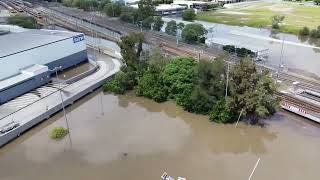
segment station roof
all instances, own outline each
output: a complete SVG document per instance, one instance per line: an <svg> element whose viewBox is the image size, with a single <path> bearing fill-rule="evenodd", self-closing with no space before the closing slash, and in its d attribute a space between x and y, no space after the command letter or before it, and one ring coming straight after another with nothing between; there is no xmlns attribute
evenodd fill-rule
<svg viewBox="0 0 320 180"><path fill-rule="evenodd" d="M0 36L0 58L14 54L23 51L45 45L50 43L55 42L66 39L71 38L74 36L81 34L82 33L73 32L50 30L26 30L28 31L11 32L7 34L1 35Z"/></svg>

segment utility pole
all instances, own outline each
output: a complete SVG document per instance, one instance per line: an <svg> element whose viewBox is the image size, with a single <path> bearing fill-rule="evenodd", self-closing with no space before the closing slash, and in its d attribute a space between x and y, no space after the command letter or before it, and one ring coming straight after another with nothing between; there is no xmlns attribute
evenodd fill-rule
<svg viewBox="0 0 320 180"><path fill-rule="evenodd" d="M229 74L229 66L230 62L227 62L227 78L225 92L225 100L226 100L228 93L228 88Z"/></svg>
<svg viewBox="0 0 320 180"><path fill-rule="evenodd" d="M281 68L282 64L283 51L284 45L284 35L283 38L281 50L280 60L278 61L280 61L279 64L279 70Z"/></svg>
<svg viewBox="0 0 320 180"><path fill-rule="evenodd" d="M66 114L64 103L64 100L62 95L60 82L58 82L58 87L60 95L62 107L66 123L68 131L70 131L68 121ZM58 79L58 70L62 68L62 66L58 66L60 67L56 67L52 70L55 71L57 81Z"/></svg>
<svg viewBox="0 0 320 180"><path fill-rule="evenodd" d="M243 112L243 108L242 108L236 123L235 125L235 129L236 128L241 117Z"/></svg>

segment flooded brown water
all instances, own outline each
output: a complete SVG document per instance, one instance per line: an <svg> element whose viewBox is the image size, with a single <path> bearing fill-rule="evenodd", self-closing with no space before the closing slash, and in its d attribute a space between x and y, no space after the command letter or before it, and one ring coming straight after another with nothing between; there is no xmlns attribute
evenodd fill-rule
<svg viewBox="0 0 320 180"><path fill-rule="evenodd" d="M58 75L60 79L66 80L81 74L95 67L92 66L94 65L92 65L88 62L84 62L82 63L81 63L73 67L67 69L62 72L61 71Z"/></svg>
<svg viewBox="0 0 320 180"><path fill-rule="evenodd" d="M192 114L184 111L172 102L168 102L159 104L147 99L136 97L131 94L123 96L115 96L111 94L103 94L98 91L73 104L67 109L71 135L58 142L48 138L51 128L59 125L66 126L61 112L20 137L0 150L0 180L127 180L159 180L161 175L165 171L173 177L181 176L191 180L247 180L258 157L262 158L252 178L254 180L286 179L291 180L314 180L320 177L319 165L320 159L320 126L297 117L280 112L269 121L270 125L266 128L253 127L241 124L236 128L232 125L219 125L209 122L207 117Z"/></svg>

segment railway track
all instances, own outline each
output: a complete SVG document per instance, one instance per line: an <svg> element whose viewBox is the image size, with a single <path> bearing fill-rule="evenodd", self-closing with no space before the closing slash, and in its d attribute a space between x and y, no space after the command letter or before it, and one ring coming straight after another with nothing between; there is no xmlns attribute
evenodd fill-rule
<svg viewBox="0 0 320 180"><path fill-rule="evenodd" d="M306 102L297 98L290 96L290 95L278 92L277 91L276 96L281 98L282 102L284 102L288 103L292 105L294 105L300 108L302 108L306 110L313 111L311 112L319 113L320 115L320 107L314 104Z"/></svg>

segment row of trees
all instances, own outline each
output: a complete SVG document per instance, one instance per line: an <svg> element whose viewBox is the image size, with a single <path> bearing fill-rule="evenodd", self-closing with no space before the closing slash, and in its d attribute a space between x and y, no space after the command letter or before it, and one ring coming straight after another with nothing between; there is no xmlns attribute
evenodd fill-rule
<svg viewBox="0 0 320 180"><path fill-rule="evenodd" d="M303 27L299 32L300 35L303 36L309 36L313 38L320 38L320 26L319 26L315 29L310 30L308 27Z"/></svg>
<svg viewBox="0 0 320 180"><path fill-rule="evenodd" d="M192 44L196 44L205 43L205 35L207 34L207 30L204 28L202 24L197 23L193 23L185 25L182 23L178 23L177 25L176 21L172 20L168 22L166 27L165 30L166 33L173 36L177 36L178 30L180 30L181 34L181 38L187 43Z"/></svg>
<svg viewBox="0 0 320 180"><path fill-rule="evenodd" d="M256 54L252 51L248 49L244 48L236 48L235 46L231 45L225 45L224 47L223 45L223 50L229 53L229 54L236 55L236 56L241 58L250 57L254 57L255 55Z"/></svg>
<svg viewBox="0 0 320 180"><path fill-rule="evenodd" d="M138 5L138 9L126 6L120 2L112 2L109 0L96 1L94 0L64 0L63 4L67 6L72 6L80 8L87 10L91 7L100 11L111 17L119 17L122 21L133 24L145 29L151 29L157 31L161 31L164 24L164 22L161 17L154 17L155 11L156 1L148 0L143 0L139 1ZM182 23L177 24L176 21L172 21L168 22L165 31L168 34L174 36L181 35L181 37L185 42L194 44L197 43L205 43L205 35L207 34L207 30L200 24L195 23L186 25L186 26ZM194 20L196 15L193 9L187 9L183 14L183 19L190 21ZM182 34L177 34L179 29Z"/></svg>
<svg viewBox="0 0 320 180"><path fill-rule="evenodd" d="M239 63L234 65L228 73L224 60L228 57L224 55L220 56L213 61L202 60L199 62L192 58L178 57L170 59L163 56L160 49L155 49L150 52L142 50L143 35L134 33L122 38L122 42L119 44L125 65L112 81L107 82L104 86L104 90L122 94L129 90L135 90L137 95L147 97L157 102L163 102L171 99L186 110L195 113L209 115L211 120L220 123L231 123L237 120L238 116L242 111L243 118L253 123L257 123L259 118L265 118L275 113L278 103L277 99L273 96L276 90L276 86L267 72L259 73L256 68L255 64L249 59L243 59ZM229 75L227 97L225 96L227 75Z"/></svg>

